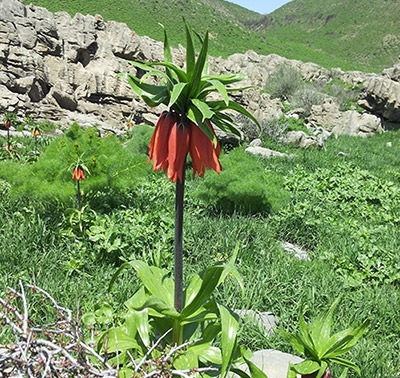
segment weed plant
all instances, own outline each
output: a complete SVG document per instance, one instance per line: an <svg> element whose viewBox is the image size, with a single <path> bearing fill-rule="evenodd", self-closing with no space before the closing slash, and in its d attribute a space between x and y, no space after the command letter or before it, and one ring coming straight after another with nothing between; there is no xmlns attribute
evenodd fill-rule
<svg viewBox="0 0 400 378"><path fill-rule="evenodd" d="M216 262L227 260L237 244L239 248L237 267L244 279L245 297L241 296L237 283L228 277L218 292L219 301L230 307L272 312L279 318L279 328L295 332L299 312L309 321L328 308L339 293L343 296L336 313L336 328L343 329L355 322L369 320L368 332L351 352L350 359L357 362L364 378L397 376L399 372L400 294L398 225L400 206L400 136L399 132L389 132L366 139L343 136L326 140L324 149L302 151L270 141L264 142L293 155L292 159L260 159L246 154L239 148L222 157L223 172L218 176L208 171L204 179L187 179L184 244L185 264L189 272L196 272ZM100 138L91 130L82 131L74 128L72 132L42 148L37 162L9 160L1 161L0 200L0 292L4 293L7 286L17 287L18 281L34 282L48 291L62 304L83 314L107 306L111 320L119 313L124 301L136 291L140 282L132 275L120 276L109 293L107 287L120 262L133 256L172 269L171 235L173 214L173 185L159 175L150 172L143 149L149 138L144 130L125 138ZM86 187L86 206L82 213L68 213L67 208L73 206L73 185L68 167L76 151L75 142L90 164L93 155L97 164L83 183ZM248 320L241 329L241 342L254 350L271 348L294 353L277 333L270 335ZM280 241L290 241L304 247L310 260L299 260L281 248ZM51 321L51 311L40 303L33 303L30 310L36 318ZM250 212L243 205L252 192L255 196ZM8 336L4 326L0 333L0 342L7 342ZM47 185L60 189L48 196ZM333 374L341 375L338 368Z"/></svg>

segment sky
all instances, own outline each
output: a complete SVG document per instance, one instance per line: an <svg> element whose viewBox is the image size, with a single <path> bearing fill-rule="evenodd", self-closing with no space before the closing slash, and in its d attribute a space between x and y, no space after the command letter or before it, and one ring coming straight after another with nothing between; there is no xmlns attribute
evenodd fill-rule
<svg viewBox="0 0 400 378"><path fill-rule="evenodd" d="M257 12L261 14L267 14L279 8L290 1L291 0L228 0L229 2L234 3L246 8Z"/></svg>

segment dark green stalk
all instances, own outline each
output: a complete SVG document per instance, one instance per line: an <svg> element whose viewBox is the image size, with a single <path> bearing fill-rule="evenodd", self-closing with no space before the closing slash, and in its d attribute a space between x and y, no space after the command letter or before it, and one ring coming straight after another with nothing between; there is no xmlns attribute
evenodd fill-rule
<svg viewBox="0 0 400 378"><path fill-rule="evenodd" d="M81 195L80 184L80 180L77 180L77 200L78 210L81 211Z"/></svg>
<svg viewBox="0 0 400 378"><path fill-rule="evenodd" d="M178 179L176 183L175 212L175 223L174 246L174 280L175 284L174 289L174 306L177 311L181 312L183 305L183 249L182 245L183 235L183 223L184 201L185 170L186 164L186 158L183 165L182 182ZM179 321L175 319L173 327L173 342L178 345L182 344L183 329Z"/></svg>
<svg viewBox="0 0 400 378"><path fill-rule="evenodd" d="M183 252L182 244L183 234L183 214L185 175L185 162L183 168L182 178L182 182L178 179L176 182L175 214L174 256L175 261L174 262L175 269L174 270L175 289L174 304L175 308L179 313L182 309L183 305Z"/></svg>

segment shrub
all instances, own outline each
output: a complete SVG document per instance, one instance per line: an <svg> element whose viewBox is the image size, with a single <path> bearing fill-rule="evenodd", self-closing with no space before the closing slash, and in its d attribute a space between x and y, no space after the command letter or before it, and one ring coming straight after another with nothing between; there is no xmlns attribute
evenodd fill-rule
<svg viewBox="0 0 400 378"><path fill-rule="evenodd" d="M212 174L208 174L200 183L195 191L196 196L219 211L230 214L234 212L253 214L267 214L274 210L277 210L286 199L286 193L283 189L283 179L274 173L266 171L263 166L260 159L244 152L243 148L238 148L221 157L221 162L223 169L219 176Z"/></svg>
<svg viewBox="0 0 400 378"><path fill-rule="evenodd" d="M326 97L327 96L320 92L317 88L311 85L307 85L297 89L290 97L290 101L294 107L298 107L304 109L304 117L311 115L311 110L313 105L321 105Z"/></svg>
<svg viewBox="0 0 400 378"><path fill-rule="evenodd" d="M280 65L271 75L268 79L267 84L265 89L267 93L270 93L273 98L279 98L283 100L287 99L303 86L301 75L299 71L292 67L285 65Z"/></svg>
<svg viewBox="0 0 400 378"><path fill-rule="evenodd" d="M131 147L132 142L128 141L125 146L118 138L112 136L101 139L96 128L81 129L78 124L74 124L66 131L64 135L51 141L35 162L31 164L22 164L15 160L4 162L0 176L11 185L10 196L19 197L50 199L54 199L70 205L75 202L75 185L71 178L72 167L79 157L90 171L81 187L86 202L92 200L94 207L98 210L115 206L120 202L119 193L125 193L131 186L147 177L150 172L150 166L146 166L146 155L138 153L139 146ZM97 195L99 191L103 191L100 202Z"/></svg>
<svg viewBox="0 0 400 378"><path fill-rule="evenodd" d="M339 105L339 110L343 111L356 109L355 110L362 112L363 110L357 103L359 96L361 91L362 85L354 86L346 83L339 79L333 79L328 83L326 85L324 91L329 95L335 97Z"/></svg>

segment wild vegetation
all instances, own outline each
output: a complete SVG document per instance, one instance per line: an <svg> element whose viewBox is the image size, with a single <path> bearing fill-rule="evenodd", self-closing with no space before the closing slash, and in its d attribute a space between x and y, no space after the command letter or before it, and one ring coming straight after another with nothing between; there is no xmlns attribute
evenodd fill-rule
<svg viewBox="0 0 400 378"><path fill-rule="evenodd" d="M220 0L176 0L165 2L154 0L132 0L115 3L106 1L85 1L33 0L32 4L42 6L52 11L66 11L73 16L78 12L84 14L100 14L107 20L113 20L124 22L139 35L147 35L157 40L162 40L163 36L158 24L163 23L170 32L171 42L175 47L182 42L183 30L177 20L183 16L201 35L208 29L212 38L211 55L225 57L234 53L243 53L250 49L264 55L274 53L288 58L317 63L327 68L339 67L345 70L360 70L370 72L379 72L397 62L400 46L398 19L399 0L377 0L366 5L360 1L347 2L343 1L327 2L323 0L293 0L279 9L268 15L261 15L226 1Z"/></svg>
<svg viewBox="0 0 400 378"><path fill-rule="evenodd" d="M264 136L265 143L292 154L294 158L264 160L245 154L242 147L224 153L221 159L224 169L219 176L209 171L204 178L188 179L185 208L184 258L188 276L221 261L228 261L238 247L237 268L244 280L245 296L241 295L236 283L228 279L218 289L218 300L228 307L273 312L279 317L281 330L295 331L299 313L312 320L341 293L342 299L336 311L334 330L359 321L369 321L367 333L349 354L361 369L363 377L388 377L398 375L399 291L400 277L397 251L399 247L397 232L400 215L399 133L392 132L365 139L342 137L329 139L323 150L299 151ZM37 154L33 160L34 136L13 140L14 154L5 150L6 140L2 139L1 204L2 231L0 238L0 276L2 296L6 295L6 286L17 287L19 280L35 283L49 292L59 303L83 314L96 313L98 327L110 321L118 323L126 301L140 285L134 273L127 271L117 279L109 293L106 288L119 265L133 258L170 270L173 264L172 247L173 234L174 188L164 177L152 172L146 161L145 147L149 141L152 130L146 126L137 126L123 138L99 138L94 129L81 130L76 124L61 138L51 137L51 131L43 132L37 143ZM240 332L240 342L253 349L270 348L294 352L278 333L270 335L250 321L245 321ZM76 207L75 185L71 177L71 166L80 155L91 172L82 182L83 206L79 212ZM299 260L282 250L281 241L291 242L305 249L311 260ZM50 309L33 302L30 308L33 318L47 321L51 316ZM9 330L3 326L0 337L3 342L10 338ZM18 126L29 130L33 126L29 123Z"/></svg>
<svg viewBox="0 0 400 378"><path fill-rule="evenodd" d="M170 302L172 282L169 272L174 271L174 186L148 164L148 145L154 129L138 124L119 137L112 135L100 137L96 128L82 128L76 123L56 138L56 126L31 119L18 120L8 112L5 116L19 131L26 131L25 136L0 138L0 214L1 220L0 247L0 314L4 323L0 329L0 346L18 338L35 349L38 345L22 336L29 326L23 314L30 313L30 324L44 324L42 334L71 348L57 327L71 327L75 332L72 339L81 348L91 345L91 361L104 354L107 367L121 367L121 376L130 376L133 368L138 377L159 369L165 375L177 367L185 368L207 350L207 361L225 371L238 350L248 357L247 349L271 348L291 353L302 352L309 358L308 351L289 335L305 335L324 319L323 315L330 308L326 330L336 335L339 330L366 330L359 342L349 351L342 344L346 360L338 360L346 366L356 367L348 376L354 377L359 367L363 377L394 377L400 374L399 340L400 268L398 259L400 210L400 131L388 132L366 139L344 136L329 138L322 149L300 150L282 143L281 137L287 130L306 129L303 119L283 117L261 124L259 130L250 122L241 122L248 135L260 136L264 145L288 154L290 158L264 159L245 153L245 143L235 148L224 146L220 159L223 169L219 175L208 171L204 178L190 177L193 162L188 162L185 199L185 225L183 237L186 295L192 299L181 318L164 301ZM341 81L333 80L323 87L301 81L296 72L278 71L265 90L283 101L285 113L294 105L304 107L319 102L323 96L334 95L343 108L353 107L358 88L348 88ZM248 309L273 312L279 320L278 332L270 334L249 318L239 321L229 309ZM228 346L235 352L222 362L211 352L228 343L220 329L223 322L238 333L238 342ZM180 349L173 346L166 328L178 322L179 329L189 333L192 339ZM283 249L282 242L291 243L307 252L308 259L299 259ZM314 365L322 374L328 356L312 356ZM207 345L196 345L194 327L200 327ZM6 321L12 319L22 326L20 335ZM334 377L345 371L340 365L331 367ZM74 311L74 322L64 307ZM82 349L74 351L82 362ZM62 359L55 365L62 366L66 361ZM210 348L212 339L218 348ZM20 294L24 287L32 289Z"/></svg>

